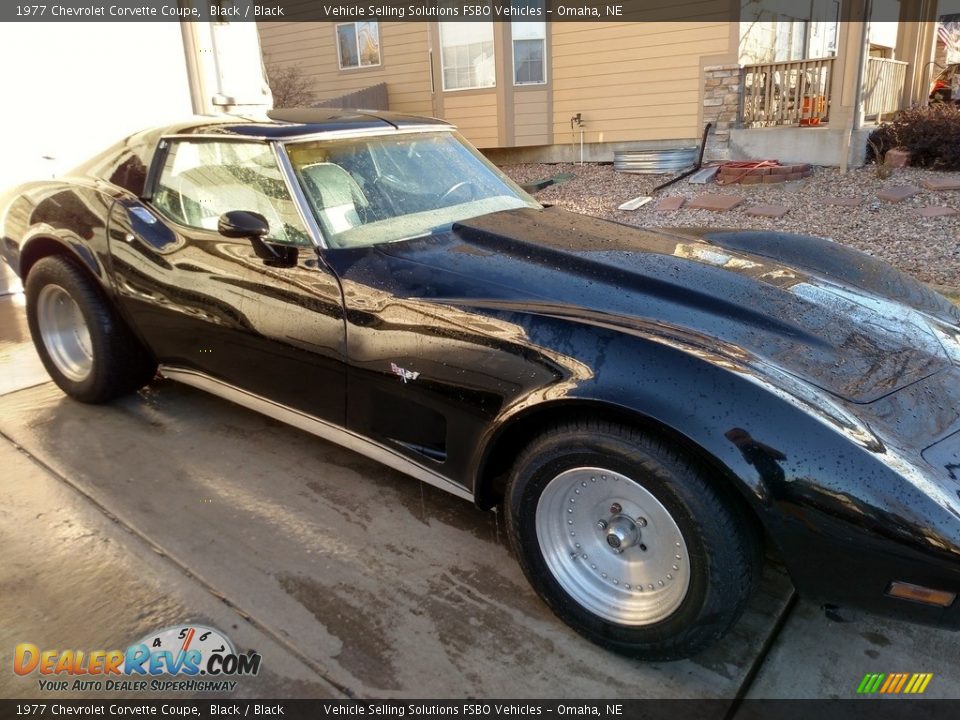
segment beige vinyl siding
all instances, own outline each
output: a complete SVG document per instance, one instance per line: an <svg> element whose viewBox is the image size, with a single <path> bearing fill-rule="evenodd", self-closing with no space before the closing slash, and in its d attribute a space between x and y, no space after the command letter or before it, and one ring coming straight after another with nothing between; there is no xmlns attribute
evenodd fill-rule
<svg viewBox="0 0 960 720"><path fill-rule="evenodd" d="M425 115L432 115L428 23L379 23L381 66L343 70L339 70L334 22L267 22L258 24L265 65L297 66L311 82L317 101L330 99L383 82L387 82L390 110Z"/></svg>
<svg viewBox="0 0 960 720"><path fill-rule="evenodd" d="M468 91L460 92L445 92L443 98L443 119L455 124L466 138L479 147L496 147L501 145L498 126L498 104L496 90L481 92Z"/></svg>
<svg viewBox="0 0 960 720"><path fill-rule="evenodd" d="M586 143L659 140L698 137L702 92L701 69L704 57L730 53L730 26L728 22L592 23L561 22L551 24L554 143L579 142L579 130L571 134L569 118L581 112L585 127L584 139Z"/></svg>
<svg viewBox="0 0 960 720"><path fill-rule="evenodd" d="M436 22L379 23L381 67L339 70L334 23L261 23L259 29L266 63L298 66L312 82L318 100L329 99L382 82L387 82L391 110L427 115L437 114L457 125L468 139L483 148L579 143L579 130L570 131L570 117L582 113L585 143L697 139L701 133L703 66L736 61L739 26L726 22L557 22L548 24L548 84L543 86L513 86L509 47L509 25L496 25L497 88L444 92L439 88L440 57L433 58L438 87L435 95L431 91L430 46L439 42ZM692 0L695 6L711 0Z"/></svg>
<svg viewBox="0 0 960 720"><path fill-rule="evenodd" d="M550 142L548 111L549 105L549 91L545 89L516 89L514 93L514 146L521 146L545 145Z"/></svg>

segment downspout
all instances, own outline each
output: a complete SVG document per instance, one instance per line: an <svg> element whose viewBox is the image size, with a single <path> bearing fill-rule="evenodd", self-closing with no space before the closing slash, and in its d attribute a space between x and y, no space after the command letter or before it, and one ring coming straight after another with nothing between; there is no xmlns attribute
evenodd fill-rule
<svg viewBox="0 0 960 720"><path fill-rule="evenodd" d="M859 129L863 119L863 83L865 71L865 65L869 41L870 19L872 12L872 0L864 0L864 19L862 25L855 84L856 99L853 112L845 134L844 150L842 159L841 172L846 173L849 167L849 155L852 142L852 135L854 128Z"/></svg>
<svg viewBox="0 0 960 720"><path fill-rule="evenodd" d="M180 26L187 73L187 77L193 112L198 115L207 114L205 87L198 59L199 52L195 32L195 24L191 22L181 21Z"/></svg>

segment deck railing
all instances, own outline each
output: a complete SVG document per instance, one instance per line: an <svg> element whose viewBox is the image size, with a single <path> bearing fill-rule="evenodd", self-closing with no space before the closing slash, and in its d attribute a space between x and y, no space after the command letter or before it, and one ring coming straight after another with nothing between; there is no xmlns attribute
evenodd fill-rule
<svg viewBox="0 0 960 720"><path fill-rule="evenodd" d="M903 99L907 62L869 56L865 71L863 90L864 112L864 119L875 119L879 120L882 115L892 113L903 108Z"/></svg>
<svg viewBox="0 0 960 720"><path fill-rule="evenodd" d="M829 116L831 79L834 57L748 65L741 68L741 96L740 119L741 127L765 127L811 125L815 126L827 121Z"/></svg>

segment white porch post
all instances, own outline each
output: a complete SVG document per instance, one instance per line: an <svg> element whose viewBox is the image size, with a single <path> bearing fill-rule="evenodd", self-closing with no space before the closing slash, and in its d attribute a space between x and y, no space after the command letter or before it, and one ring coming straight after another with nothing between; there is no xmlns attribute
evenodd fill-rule
<svg viewBox="0 0 960 720"><path fill-rule="evenodd" d="M900 0L900 23L896 51L896 59L908 62L904 86L903 108L915 104L926 104L929 92L931 62L936 38L936 31L938 0Z"/></svg>
<svg viewBox="0 0 960 720"><path fill-rule="evenodd" d="M846 172L849 163L850 147L853 130L859 127L862 117L862 76L868 50L868 44L865 40L868 28L869 0L843 0L840 14L837 53L832 76L829 122L832 127L843 128L845 133L844 152L841 162L841 171Z"/></svg>

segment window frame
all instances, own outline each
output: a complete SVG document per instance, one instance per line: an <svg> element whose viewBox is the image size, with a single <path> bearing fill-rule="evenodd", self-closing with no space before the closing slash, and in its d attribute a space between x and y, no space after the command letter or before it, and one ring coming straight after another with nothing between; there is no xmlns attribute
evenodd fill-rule
<svg viewBox="0 0 960 720"><path fill-rule="evenodd" d="M291 171L285 153L281 151L281 144L269 138L257 137L245 138L203 134L183 134L179 135L165 135L159 138L148 171L144 192L139 199L161 218L163 223L168 223L179 229L184 234L206 233L221 240L225 238L217 230L187 224L171 216L155 202L154 198L164 169L175 144L219 144L256 145L266 147L273 157L287 192L300 220L304 233L310 241L310 245L274 238L264 238L267 242L291 247L316 249L320 247L318 243L318 230L313 221L312 215L304 211L304 202L299 185L291 179Z"/></svg>
<svg viewBox="0 0 960 720"><path fill-rule="evenodd" d="M491 20L475 23L478 25L485 23L491 26L491 37L493 66L493 82L489 85L472 85L463 87L449 88L446 83L446 69L444 59L444 48L443 29L444 21L437 22L437 30L439 42L439 57L441 88L443 92L496 91L497 87L497 57L496 50L497 36L496 23ZM457 22L455 21L445 21L448 22Z"/></svg>
<svg viewBox="0 0 960 720"><path fill-rule="evenodd" d="M513 87L517 88L534 87L541 87L549 84L549 70L548 43L547 39L549 34L546 21L541 21L544 26L544 34L542 38L535 38L542 43L543 53L542 59L543 75L543 80L536 82L517 82L517 63L516 44L517 40L526 41L532 40L532 38L515 38L513 34L514 21L510 25L510 41Z"/></svg>
<svg viewBox="0 0 960 720"><path fill-rule="evenodd" d="M382 67L383 63L381 39L379 31L379 21L374 20L368 21L355 21L342 22L334 24L334 42L336 49L339 70L348 72ZM362 64L362 56L359 41L359 35L356 26L362 22L375 26L376 31L377 45L377 63L373 64ZM355 66L344 66L341 52L339 27L353 25L354 27L354 37L357 54L358 64Z"/></svg>

